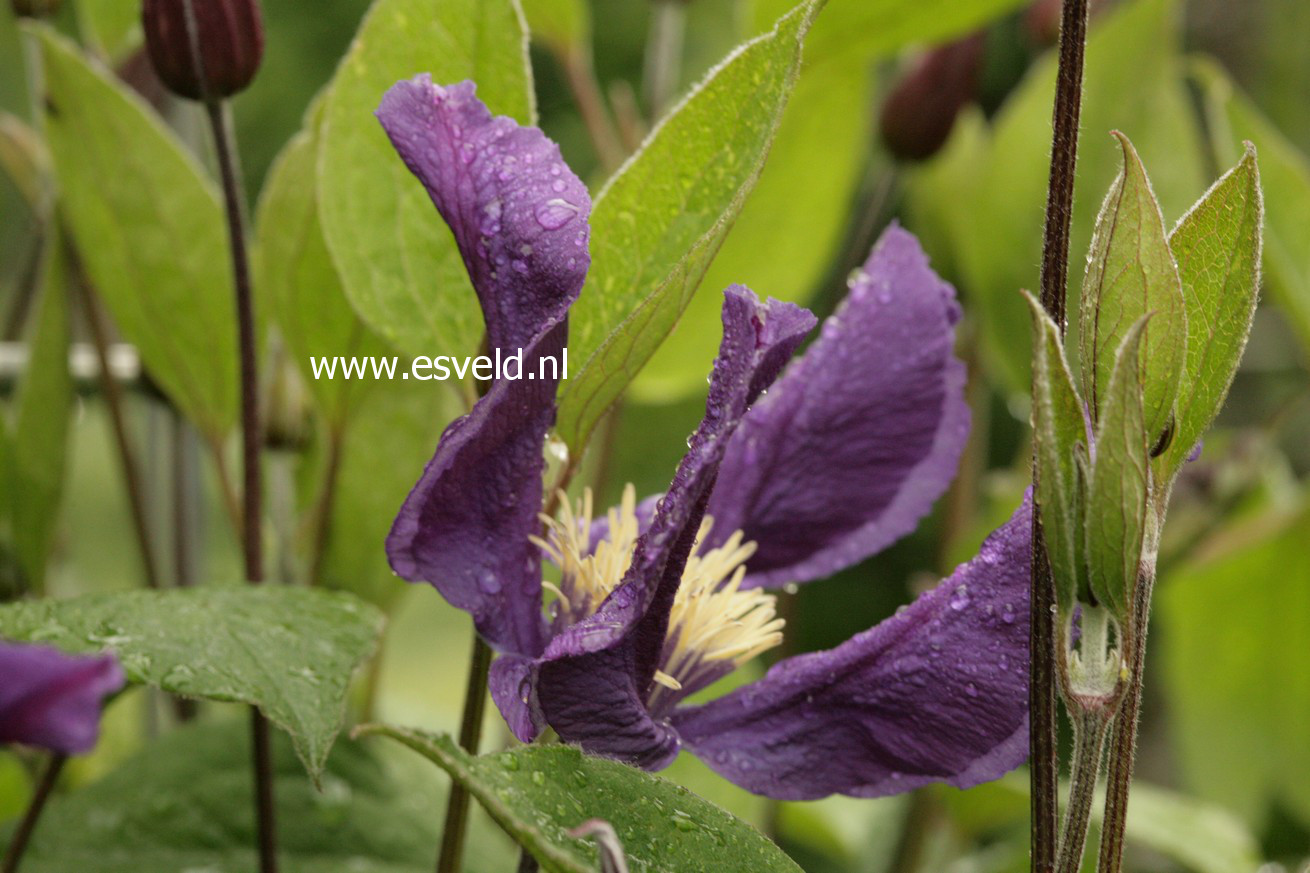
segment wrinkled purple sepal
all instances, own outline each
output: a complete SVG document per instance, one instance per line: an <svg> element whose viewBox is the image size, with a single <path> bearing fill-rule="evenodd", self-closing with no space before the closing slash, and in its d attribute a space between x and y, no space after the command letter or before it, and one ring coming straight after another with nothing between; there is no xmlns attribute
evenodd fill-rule
<svg viewBox="0 0 1310 873"><path fill-rule="evenodd" d="M546 719L565 741L577 743L591 753L622 759L653 770L666 765L677 755L678 738L668 725L653 719L645 704L667 631L669 613L729 436L751 404L777 374L814 324L814 317L800 307L771 300L762 305L748 289L733 285L726 291L723 312L723 338L713 372L705 416L693 437L668 492L659 502L649 529L639 538L632 563L621 584L593 615L552 640L539 667L538 697Z"/></svg>
<svg viewBox="0 0 1310 873"><path fill-rule="evenodd" d="M122 669L113 655L93 656L69 655L48 647L0 642L0 743L22 743L66 754L82 754L90 751L97 742L102 700L123 686L125 679Z"/></svg>
<svg viewBox="0 0 1310 873"><path fill-rule="evenodd" d="M744 419L730 442L708 510L715 521L715 544L740 528L746 540L758 543L744 587L779 585L825 577L880 550L911 531L953 479L968 434L969 410L964 398L965 367L953 354L953 327L960 313L952 288L934 274L916 239L894 225L886 231L851 284L849 295L816 340Z"/></svg>
<svg viewBox="0 0 1310 873"><path fill-rule="evenodd" d="M672 720L685 746L723 776L752 792L789 800L813 799L836 793L870 797L896 793L939 780L962 788L994 779L1021 763L1027 755L1028 599L1032 506L1027 498L1010 520L983 542L979 555L901 612L834 649L790 658L775 665L763 678L706 705L678 710Z"/></svg>

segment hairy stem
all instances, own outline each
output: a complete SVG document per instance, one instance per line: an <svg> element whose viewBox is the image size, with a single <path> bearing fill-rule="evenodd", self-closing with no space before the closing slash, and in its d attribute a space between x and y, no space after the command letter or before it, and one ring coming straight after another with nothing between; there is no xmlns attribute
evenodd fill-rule
<svg viewBox="0 0 1310 873"><path fill-rule="evenodd" d="M1076 873L1080 870L1105 740L1108 731L1110 716L1106 709L1099 707L1077 709L1074 715L1074 756L1071 774L1070 797L1060 842L1056 868L1057 873Z"/></svg>
<svg viewBox="0 0 1310 873"><path fill-rule="evenodd" d="M476 755L479 749L487 691L487 680L492 657L492 650L475 631L459 738L460 746L470 754ZM442 841L437 866L438 873L456 873L460 872L465 842L470 796L459 780L452 780L447 807Z"/></svg>
<svg viewBox="0 0 1310 873"><path fill-rule="evenodd" d="M197 78L202 88L204 105L214 139L215 153L220 173L233 274L238 338L241 436L243 467L241 526L245 574L249 584L261 584L264 578L262 530L262 497L257 346L251 274L246 231L246 208L232 123L226 102L209 93L193 0L183 0L186 29ZM251 707L251 728L258 849L261 873L274 873L278 870L269 726L259 709Z"/></svg>
<svg viewBox="0 0 1310 873"><path fill-rule="evenodd" d="M1130 670L1127 689L1115 722L1110 744L1106 798L1098 865L1099 873L1118 873L1122 868L1128 800L1135 762L1135 755L1144 671L1146 640L1154 581L1154 568L1144 564L1139 573L1134 599L1133 630Z"/></svg>
<svg viewBox="0 0 1310 873"><path fill-rule="evenodd" d="M1031 601L1030 606L1030 701L1031 869L1036 873L1049 873L1054 869L1058 812L1057 724L1054 611L1055 593L1038 510L1033 512ZM1053 139L1041 268L1041 303L1063 332L1065 322L1069 245L1088 9L1086 0L1063 0L1056 96L1053 111ZM1034 453L1034 493L1039 493Z"/></svg>
<svg viewBox="0 0 1310 873"><path fill-rule="evenodd" d="M39 781L29 806L6 851L0 869L4 873L16 873L33 832L61 771L68 757L61 753L52 753Z"/></svg>

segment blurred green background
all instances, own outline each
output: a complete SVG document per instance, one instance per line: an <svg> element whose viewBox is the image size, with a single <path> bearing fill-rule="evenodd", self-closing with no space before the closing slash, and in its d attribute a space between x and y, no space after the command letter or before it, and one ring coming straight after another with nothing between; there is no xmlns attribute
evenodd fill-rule
<svg viewBox="0 0 1310 873"><path fill-rule="evenodd" d="M1080 264L1096 207L1117 166L1107 131L1121 128L1138 144L1171 225L1237 155L1240 139L1256 141L1266 184L1266 283L1252 341L1218 427L1180 483L1167 532L1151 642L1139 777L1150 784L1135 795L1131 870L1304 870L1310 861L1310 516L1305 484L1310 468L1310 45L1310 5L1302 0L1124 0L1098 4L1089 53L1080 182L1071 261ZM706 368L717 341L716 293L731 280L829 312L881 227L897 219L920 235L940 272L957 286L967 314L959 330L961 356L970 364L975 431L960 479L917 533L863 565L786 597L790 652L831 646L879 620L973 553L982 537L1009 512L1027 479L1027 319L1016 290L1036 283L1050 105L1049 2L1015 9L985 24L984 60L943 147L926 160L907 162L889 155L881 136L883 100L912 77L928 45L918 39L904 52L834 48L854 0L831 0L809 40L807 62L763 177L681 325L609 421L586 469L605 506L631 480L642 494L662 491L701 412ZM373 701L356 701L386 721L452 731L458 724L471 627L428 588L409 588L388 573L380 544L396 508L459 402L453 393L396 384L370 390L349 431L323 571L326 583L355 591L389 609L391 617ZM808 871L1026 870L1026 781L1022 774L967 792L934 788L887 800L778 804L744 795L684 755L669 775L773 833ZM367 5L363 0L266 0L266 61L254 85L234 102L249 197L256 202L266 174L349 44ZM139 561L104 405L92 390L77 401L46 591L53 596L140 587ZM239 577L236 546L197 438L158 395L142 388L130 394L129 419L146 471L152 524L165 544L176 531L171 504L177 451L198 512L187 531L195 579L226 582ZM652 8L648 0L594 0L590 7L595 67L604 97L637 138L650 120L640 88ZM196 113L153 92L140 59L136 4L127 0L67 0L57 24L162 102L164 115L203 156L208 148ZM303 569L295 525L313 501L326 447L321 424L290 417L305 433L292 449L270 452L270 505L288 576ZM789 4L762 0L690 0L680 72L684 89ZM598 186L606 174L579 115L558 48L541 39L531 48L541 124L580 176ZM9 342L23 339L9 317L33 253L34 223L14 179L0 173L0 306ZM134 691L110 708L104 744L72 770L78 783L102 778L168 720L157 699ZM0 14L0 108L29 116L20 39L11 16ZM506 869L512 861L508 843L484 820L475 833L468 869ZM0 821L22 809L28 781L17 757L0 752ZM509 740L495 713L486 720L492 744ZM414 764L397 752L389 766L403 771ZM221 722L232 713L212 705L205 716Z"/></svg>

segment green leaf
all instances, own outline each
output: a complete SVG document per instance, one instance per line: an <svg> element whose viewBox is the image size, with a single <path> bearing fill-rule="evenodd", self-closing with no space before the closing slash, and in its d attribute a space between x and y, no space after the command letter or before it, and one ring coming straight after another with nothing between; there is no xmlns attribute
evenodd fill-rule
<svg viewBox="0 0 1310 873"><path fill-rule="evenodd" d="M139 47L143 40L141 24L141 0L77 0L76 11L79 27L83 42L109 61L119 61L130 51Z"/></svg>
<svg viewBox="0 0 1310 873"><path fill-rule="evenodd" d="M581 453L596 422L648 361L684 311L758 178L800 67L801 43L818 8L817 0L809 0L780 20L773 31L742 46L675 108L597 197L591 217L591 267L587 284L570 314L570 352L581 365L576 375L562 384L557 430L576 455Z"/></svg>
<svg viewBox="0 0 1310 873"><path fill-rule="evenodd" d="M7 112L0 112L0 166L31 209L36 210L47 190L50 172L48 153L35 131L23 120Z"/></svg>
<svg viewBox="0 0 1310 873"><path fill-rule="evenodd" d="M1186 306L1188 330L1186 360L1179 383L1175 433L1164 460L1166 474L1179 467L1221 409L1245 347L1257 301L1263 218L1263 204L1255 150L1249 147L1240 162L1223 176L1180 222L1170 236L1169 245L1178 264Z"/></svg>
<svg viewBox="0 0 1310 873"><path fill-rule="evenodd" d="M596 869L596 849L588 842L565 833L591 819L605 819L615 830L633 869L795 871L801 869L758 831L690 792L658 777L613 761L589 757L570 746L532 746L480 757L469 756L448 736L385 726L369 726L361 732L382 734L396 739L438 764L475 796L496 822L531 853L548 873L587 873Z"/></svg>
<svg viewBox="0 0 1310 873"><path fill-rule="evenodd" d="M1075 460L1075 446L1087 443L1083 404L1077 393L1065 356L1059 330L1034 297L1024 292L1032 311L1034 338L1034 401L1032 409L1032 424L1037 461L1037 500L1040 510L1046 545L1057 590L1057 602L1063 610L1071 610L1079 590L1082 564L1080 472Z"/></svg>
<svg viewBox="0 0 1310 873"><path fill-rule="evenodd" d="M386 350L366 328L350 306L326 248L318 215L315 180L316 138L311 131L301 131L287 145L271 169L262 192L256 216L255 272L258 292L268 300L270 310L296 366L328 422L339 429L350 412L351 404L370 384L362 380L316 379L310 358L386 354Z"/></svg>
<svg viewBox="0 0 1310 873"><path fill-rule="evenodd" d="M824 17L829 19L816 29L809 48L815 58L846 60L844 55L853 55L867 60L892 54L908 45L941 43L972 30L1025 4L1025 0L845 0L833 3ZM756 0L754 17L758 25L771 22L789 8L789 0Z"/></svg>
<svg viewBox="0 0 1310 873"><path fill-rule="evenodd" d="M1143 421L1152 438L1162 433L1169 424L1186 355L1187 321L1180 275L1169 248L1163 218L1140 158L1125 135L1115 132L1123 151L1124 166L1103 204L1094 232L1082 289L1079 325L1083 395L1088 399L1094 420L1100 420L1111 377L1117 366L1114 356L1126 336L1142 315L1152 315L1141 344Z"/></svg>
<svg viewBox="0 0 1310 873"><path fill-rule="evenodd" d="M1015 396L1027 396L1030 383L1031 332L1017 288L1037 288L1048 173L1056 59L1052 51L1035 64L988 126L979 113L964 114L944 152L928 165L910 172L908 185L913 229L923 237L931 257L961 286L966 310L980 319L984 362L993 376ZM1122 5L1094 22L1087 47L1079 158L1069 259L1076 264L1087 252L1099 205L1120 168L1116 149L1104 148L1102 135L1115 128L1130 132L1144 161L1154 169L1152 183L1166 216L1180 216L1206 187L1198 126L1179 70L1177 0L1140 0Z"/></svg>
<svg viewBox="0 0 1310 873"><path fill-rule="evenodd" d="M19 641L42 642L73 652L115 651L131 682L150 685L184 696L256 705L273 722L291 735L298 754L312 775L320 774L343 717L347 687L354 671L372 653L383 623L378 611L348 595L303 588L206 586L198 588L88 595L68 600L27 602L0 607L0 635Z"/></svg>
<svg viewBox="0 0 1310 873"><path fill-rule="evenodd" d="M521 4L531 37L548 47L563 58L583 52L590 52L591 30L590 10L585 0L521 0Z"/></svg>
<svg viewBox="0 0 1310 873"><path fill-rule="evenodd" d="M181 873L243 873L257 869L248 725L240 718L183 727L155 741L93 784L50 801L23 862L24 873ZM435 770L411 767L407 752L343 742L333 750L318 790L308 781L288 744L279 733L273 741L273 770L281 869L291 873L431 873L446 790ZM501 873L512 868L514 856L492 825L474 818L470 832L469 873ZM9 838L0 826L0 845Z"/></svg>
<svg viewBox="0 0 1310 873"><path fill-rule="evenodd" d="M1163 675L1162 685L1168 697L1173 747L1184 784L1198 794L1236 811L1259 830L1277 802L1304 824L1310 824L1310 746L1303 741L1310 727L1310 648L1303 644L1310 634L1310 552L1305 546L1310 533L1310 513L1303 509L1290 519L1263 518L1262 534L1220 555L1199 560L1166 576L1159 597Z"/></svg>
<svg viewBox="0 0 1310 873"><path fill-rule="evenodd" d="M1140 359L1150 321L1157 317L1146 313L1128 328L1115 356L1112 374L1103 396L1102 414L1098 427L1087 492L1084 522L1088 581L1092 593L1102 605L1106 605L1121 623L1128 619L1132 592L1137 578L1146 526L1148 475L1148 447Z"/></svg>
<svg viewBox="0 0 1310 873"><path fill-rule="evenodd" d="M216 190L196 161L144 102L106 71L88 62L71 43L46 28L39 28L47 88L47 132L61 192L60 205L95 287L126 339L135 345L155 381L212 442L222 437L234 422L237 398L234 299L223 218Z"/></svg>
<svg viewBox="0 0 1310 873"><path fill-rule="evenodd" d="M1151 849L1199 873L1229 873L1255 870L1260 864L1259 846L1255 837L1239 818L1223 807L1137 780L1132 785L1126 835L1129 841ZM1098 826L1103 817L1104 791L1103 787L1097 791L1091 818Z"/></svg>
<svg viewBox="0 0 1310 873"><path fill-rule="evenodd" d="M69 370L70 310L63 248L58 233L52 229L44 245L40 304L33 317L34 328L28 340L29 359L17 398L9 472L12 478L5 488L12 502L12 530L15 555L29 590L41 592L61 501L68 448L69 421L73 406L73 385Z"/></svg>
<svg viewBox="0 0 1310 873"><path fill-rule="evenodd" d="M318 155L319 206L325 239L349 299L366 324L409 355L473 354L484 331L477 301L451 234L420 184L403 164L374 115L385 91L397 81L426 71L438 85L474 79L479 97L493 112L530 124L535 114L523 23L513 0L376 0L327 91Z"/></svg>
<svg viewBox="0 0 1310 873"><path fill-rule="evenodd" d="M745 284L763 295L803 304L811 299L830 269L850 226L852 199L871 152L871 116L867 108L874 103L874 82L863 59L855 55L842 62L828 62L806 51L807 58L787 105L761 177L677 326L633 384L631 394L649 400L667 400L705 389L705 380L721 339L721 291L731 283ZM826 21L827 10L815 21L818 28Z"/></svg>
<svg viewBox="0 0 1310 873"><path fill-rule="evenodd" d="M1303 359L1310 365L1310 235L1304 231L1310 224L1310 159L1286 138L1232 82L1218 65L1197 63L1197 74L1209 106L1208 117L1216 151L1222 159L1236 160L1236 146L1242 140L1252 141L1259 152L1266 216L1263 243L1263 261L1267 288L1301 343Z"/></svg>

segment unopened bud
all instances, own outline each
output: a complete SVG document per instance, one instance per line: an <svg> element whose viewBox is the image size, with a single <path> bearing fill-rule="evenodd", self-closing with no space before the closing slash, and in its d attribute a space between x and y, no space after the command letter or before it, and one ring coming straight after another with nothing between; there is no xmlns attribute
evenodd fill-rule
<svg viewBox="0 0 1310 873"><path fill-rule="evenodd" d="M255 76L262 58L264 36L258 0L144 0L142 19L148 52L158 76L171 91L188 99L225 98L243 90ZM193 37L188 28L188 6L194 21L194 43L200 47L199 64L192 50Z"/></svg>
<svg viewBox="0 0 1310 873"><path fill-rule="evenodd" d="M44 18L54 16L59 10L62 0L11 0L11 7L16 16L22 18Z"/></svg>
<svg viewBox="0 0 1310 873"><path fill-rule="evenodd" d="M937 48L925 55L896 83L883 106L880 121L882 140L893 156L903 160L923 160L935 154L947 140L960 109L976 97L984 56L985 34L978 33L959 41Z"/></svg>

